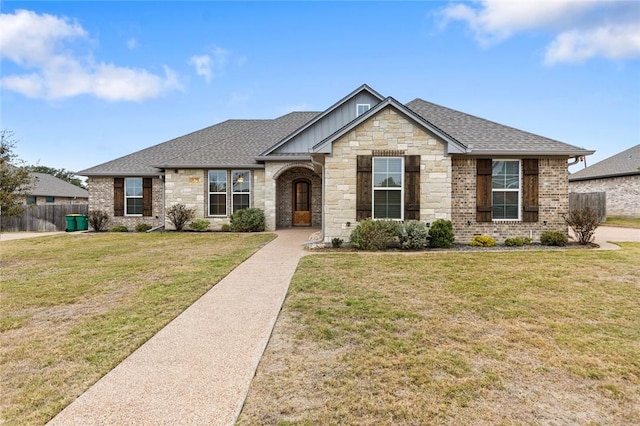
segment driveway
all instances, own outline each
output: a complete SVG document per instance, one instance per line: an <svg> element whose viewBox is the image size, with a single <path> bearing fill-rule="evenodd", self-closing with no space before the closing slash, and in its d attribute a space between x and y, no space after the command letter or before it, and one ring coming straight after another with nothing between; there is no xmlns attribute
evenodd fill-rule
<svg viewBox="0 0 640 426"><path fill-rule="evenodd" d="M0 241L7 241L19 239L33 238L38 237L54 235L66 233L63 231L57 231L55 232L6 232L0 233Z"/></svg>
<svg viewBox="0 0 640 426"><path fill-rule="evenodd" d="M640 229L636 228L626 228L606 226L601 226L596 229L594 242L600 246L600 249L611 250L619 249L620 247L610 242L640 242Z"/></svg>

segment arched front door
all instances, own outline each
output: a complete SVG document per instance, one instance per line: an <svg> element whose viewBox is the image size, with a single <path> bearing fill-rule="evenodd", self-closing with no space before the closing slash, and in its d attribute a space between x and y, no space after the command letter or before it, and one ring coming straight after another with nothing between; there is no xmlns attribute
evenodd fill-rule
<svg viewBox="0 0 640 426"><path fill-rule="evenodd" d="M311 226L311 183L307 180L298 180L293 182L293 226Z"/></svg>

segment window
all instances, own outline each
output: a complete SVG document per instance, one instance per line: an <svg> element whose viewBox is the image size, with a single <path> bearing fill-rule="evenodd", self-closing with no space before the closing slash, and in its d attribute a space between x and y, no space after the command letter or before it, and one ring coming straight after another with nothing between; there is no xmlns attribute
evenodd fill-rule
<svg viewBox="0 0 640 426"><path fill-rule="evenodd" d="M30 195L26 197L26 204L29 205L35 205L36 203L36 196Z"/></svg>
<svg viewBox="0 0 640 426"><path fill-rule="evenodd" d="M48 203L54 203L55 201L55 197L51 196L46 196L45 198L45 202Z"/></svg>
<svg viewBox="0 0 640 426"><path fill-rule="evenodd" d="M247 170L242 171L232 171L232 212L251 207L250 206L251 180L251 173Z"/></svg>
<svg viewBox="0 0 640 426"><path fill-rule="evenodd" d="M373 157L373 219L403 219L403 157Z"/></svg>
<svg viewBox="0 0 640 426"><path fill-rule="evenodd" d="M492 185L492 218L495 220L518 220L520 209L520 161L514 160L494 160L492 163L492 175L491 179Z"/></svg>
<svg viewBox="0 0 640 426"><path fill-rule="evenodd" d="M209 216L227 216L227 172L224 170L211 170L209 173Z"/></svg>
<svg viewBox="0 0 640 426"><path fill-rule="evenodd" d="M125 215L142 215L143 211L143 178L125 178Z"/></svg>
<svg viewBox="0 0 640 426"><path fill-rule="evenodd" d="M357 104L357 116L359 116L363 114L369 110L370 108L370 104Z"/></svg>

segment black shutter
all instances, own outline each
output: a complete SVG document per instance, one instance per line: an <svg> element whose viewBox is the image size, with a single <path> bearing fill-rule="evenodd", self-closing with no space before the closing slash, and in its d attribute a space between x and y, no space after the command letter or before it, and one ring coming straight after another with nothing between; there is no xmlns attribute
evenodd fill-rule
<svg viewBox="0 0 640 426"><path fill-rule="evenodd" d="M538 222L539 200L539 172L538 159L523 159L522 163L523 167L523 177L522 181L523 189L523 222Z"/></svg>
<svg viewBox="0 0 640 426"><path fill-rule="evenodd" d="M372 217L372 156L358 155L357 159L356 204L357 213L356 218L357 222Z"/></svg>
<svg viewBox="0 0 640 426"><path fill-rule="evenodd" d="M152 178L143 178L143 216L152 216Z"/></svg>
<svg viewBox="0 0 640 426"><path fill-rule="evenodd" d="M477 167L476 190L476 218L477 222L490 222L492 219L492 159L477 159L476 162Z"/></svg>
<svg viewBox="0 0 640 426"><path fill-rule="evenodd" d="M404 170L405 186L404 213L404 220L420 220L420 155L412 155L410 156L405 156L405 172Z"/></svg>
<svg viewBox="0 0 640 426"><path fill-rule="evenodd" d="M114 178L114 216L124 216L124 178Z"/></svg>

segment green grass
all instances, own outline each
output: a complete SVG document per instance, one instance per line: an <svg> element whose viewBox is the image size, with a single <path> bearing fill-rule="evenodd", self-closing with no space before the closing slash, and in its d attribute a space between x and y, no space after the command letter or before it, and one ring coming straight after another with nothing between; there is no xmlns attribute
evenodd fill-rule
<svg viewBox="0 0 640 426"><path fill-rule="evenodd" d="M640 228L640 218L618 217L608 217L603 225L610 226L624 227L635 228Z"/></svg>
<svg viewBox="0 0 640 426"><path fill-rule="evenodd" d="M640 244L623 243L620 251L573 250L415 254L324 254L305 257L300 263L275 330L252 385L239 425L296 424L420 425L425 424L633 424L640 416Z"/></svg>
<svg viewBox="0 0 640 426"><path fill-rule="evenodd" d="M67 235L3 242L0 260L1 274L0 339L0 401L2 412L0 423L11 425L43 424L195 301L246 258L273 238L273 234L185 233L121 234L103 233Z"/></svg>

